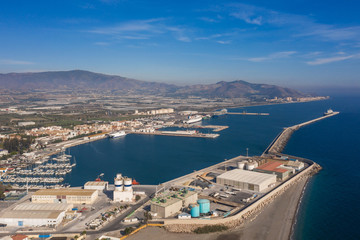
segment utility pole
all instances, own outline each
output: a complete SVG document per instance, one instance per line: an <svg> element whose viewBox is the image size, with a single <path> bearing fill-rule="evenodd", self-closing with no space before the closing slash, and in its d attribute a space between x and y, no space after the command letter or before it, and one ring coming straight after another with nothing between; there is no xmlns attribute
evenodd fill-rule
<svg viewBox="0 0 360 240"><path fill-rule="evenodd" d="M250 149L246 148L246 155L248 158L248 150Z"/></svg>

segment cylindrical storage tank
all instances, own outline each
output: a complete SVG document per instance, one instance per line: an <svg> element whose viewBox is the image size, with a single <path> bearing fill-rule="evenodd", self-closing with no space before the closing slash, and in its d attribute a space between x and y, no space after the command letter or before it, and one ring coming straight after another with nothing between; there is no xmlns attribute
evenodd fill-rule
<svg viewBox="0 0 360 240"><path fill-rule="evenodd" d="M131 178L127 178L125 179L124 180L124 191L131 191L132 189L132 180Z"/></svg>
<svg viewBox="0 0 360 240"><path fill-rule="evenodd" d="M190 211L191 217L195 218L200 216L200 209L198 204L191 204L190 207Z"/></svg>
<svg viewBox="0 0 360 240"><path fill-rule="evenodd" d="M205 214L209 212L210 212L210 201L207 199L200 199L196 202L199 204L200 212L201 214Z"/></svg>
<svg viewBox="0 0 360 240"><path fill-rule="evenodd" d="M117 178L121 179L122 178L122 174L118 173L116 176L116 178Z"/></svg>
<svg viewBox="0 0 360 240"><path fill-rule="evenodd" d="M238 169L244 169L245 163L243 162L238 162L237 165L238 165Z"/></svg>
<svg viewBox="0 0 360 240"><path fill-rule="evenodd" d="M255 164L253 163L248 163L247 166L248 171L249 170L253 170L255 168Z"/></svg>
<svg viewBox="0 0 360 240"><path fill-rule="evenodd" d="M123 191L123 179L121 178L115 178L114 181L115 187L115 191Z"/></svg>

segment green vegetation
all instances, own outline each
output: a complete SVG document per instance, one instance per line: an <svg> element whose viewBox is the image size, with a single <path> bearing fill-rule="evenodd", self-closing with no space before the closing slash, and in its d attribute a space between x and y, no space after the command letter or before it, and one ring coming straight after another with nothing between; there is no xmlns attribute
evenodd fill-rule
<svg viewBox="0 0 360 240"><path fill-rule="evenodd" d="M224 225L205 225L207 226L200 227L195 229L194 232L194 233L201 234L215 232L224 231L228 229L228 227Z"/></svg>
<svg viewBox="0 0 360 240"><path fill-rule="evenodd" d="M5 197L4 192L9 190L11 189L11 185L3 185L3 183L0 183L0 200L3 200Z"/></svg>
<svg viewBox="0 0 360 240"><path fill-rule="evenodd" d="M3 142L3 145L4 149L9 150L7 151L11 153L13 152L17 152L21 154L26 150L28 150L29 149L31 144L33 141L33 139L31 137L27 136L25 137L21 137L21 139L18 139L17 137L9 139L5 139Z"/></svg>
<svg viewBox="0 0 360 240"><path fill-rule="evenodd" d="M152 220L152 216L149 211L145 211L147 212L144 212L144 218L146 224L149 220Z"/></svg>
<svg viewBox="0 0 360 240"><path fill-rule="evenodd" d="M136 229L132 227L127 227L126 229L125 227L124 234L127 235L134 231Z"/></svg>

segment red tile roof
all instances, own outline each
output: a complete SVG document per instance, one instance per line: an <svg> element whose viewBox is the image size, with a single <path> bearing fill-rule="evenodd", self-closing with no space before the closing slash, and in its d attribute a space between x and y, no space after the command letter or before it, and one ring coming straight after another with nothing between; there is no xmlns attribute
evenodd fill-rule
<svg viewBox="0 0 360 240"><path fill-rule="evenodd" d="M11 237L13 240L22 240L28 238L28 236L27 235L17 234Z"/></svg>
<svg viewBox="0 0 360 240"><path fill-rule="evenodd" d="M279 168L283 163L281 162L268 162L258 167L257 169L268 171L279 172L283 173L288 171L287 169Z"/></svg>

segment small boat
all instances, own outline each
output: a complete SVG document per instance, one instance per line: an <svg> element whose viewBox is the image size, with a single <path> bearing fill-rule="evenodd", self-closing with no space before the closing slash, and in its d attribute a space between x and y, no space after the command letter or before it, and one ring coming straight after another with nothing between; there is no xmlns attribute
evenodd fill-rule
<svg viewBox="0 0 360 240"><path fill-rule="evenodd" d="M330 115L334 113L332 109L328 109L325 113L324 111L324 116Z"/></svg>

